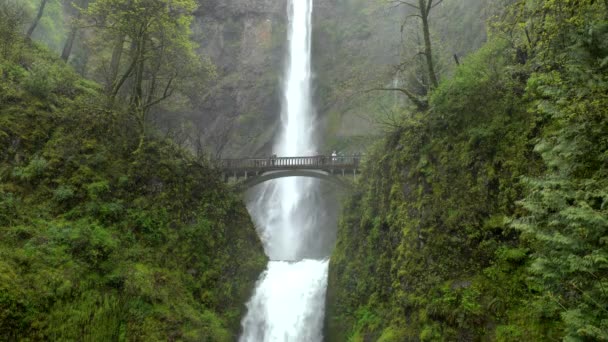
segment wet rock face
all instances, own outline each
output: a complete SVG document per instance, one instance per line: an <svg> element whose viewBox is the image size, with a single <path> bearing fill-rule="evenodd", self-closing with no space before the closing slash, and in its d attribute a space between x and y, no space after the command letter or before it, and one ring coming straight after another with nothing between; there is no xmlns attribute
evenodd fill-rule
<svg viewBox="0 0 608 342"><path fill-rule="evenodd" d="M286 12L287 0L204 0L201 5L201 9L207 12L211 12L220 19L237 15L237 16L242 15L246 16L255 15L261 16L268 15L284 17ZM315 11L329 9L330 7L334 7L335 0L314 0Z"/></svg>
<svg viewBox="0 0 608 342"><path fill-rule="evenodd" d="M268 0L205 0L197 11L193 29L194 36L200 46L199 53L210 58L217 68L218 78L211 86L205 100L193 115L194 119L211 127L211 131L222 131L222 126L233 125L230 143L223 154L231 156L265 154L279 120L281 99L280 90L280 77L283 70L283 53L286 42L286 1Z"/></svg>
<svg viewBox="0 0 608 342"><path fill-rule="evenodd" d="M232 125L230 143L224 150L223 156L263 156L271 153L273 139L278 129L282 100L281 89L284 66L284 56L287 43L287 0L201 0L192 29L195 38L200 46L199 51L201 55L209 57L217 69L218 78L209 88L206 98L191 115L196 125L207 131L216 132L223 131L227 125ZM326 18L334 15L335 0L314 0L314 17ZM216 143L212 137L207 140L210 145Z"/></svg>
<svg viewBox="0 0 608 342"><path fill-rule="evenodd" d="M201 8L204 12L213 14L219 19L223 19L235 16L247 15L280 15L286 12L285 11L286 1L268 0L205 0L202 5Z"/></svg>

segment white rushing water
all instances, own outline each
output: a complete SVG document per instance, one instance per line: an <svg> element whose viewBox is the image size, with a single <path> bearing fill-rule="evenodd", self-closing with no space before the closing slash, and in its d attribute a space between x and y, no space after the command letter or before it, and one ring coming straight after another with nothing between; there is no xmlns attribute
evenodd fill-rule
<svg viewBox="0 0 608 342"><path fill-rule="evenodd" d="M286 341L293 342L322 341L322 332L328 263L327 259L310 259L311 255L318 258L324 245L323 237L319 232L319 201L315 200L319 186L318 181L300 178L283 178L264 185L257 195L257 200L249 204L249 208L261 234L267 255L272 260L258 281L255 292L247 305L248 311L242 322L243 332L240 342ZM284 87L284 102L282 114L282 130L274 150L278 156L300 156L311 155L316 149L314 141L314 115L311 103L311 30L312 0L289 0L288 11L290 25L289 36L289 54Z"/></svg>
<svg viewBox="0 0 608 342"><path fill-rule="evenodd" d="M254 296L248 304L249 313L243 321L244 333L241 341L253 342L264 341L321 341L326 282L327 284L327 261L303 260L298 262L271 261L266 272L262 276Z"/></svg>

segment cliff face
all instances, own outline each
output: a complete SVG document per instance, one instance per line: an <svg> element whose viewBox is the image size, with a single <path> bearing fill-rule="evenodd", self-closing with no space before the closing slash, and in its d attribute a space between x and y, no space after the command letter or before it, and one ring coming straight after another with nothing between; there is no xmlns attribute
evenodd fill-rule
<svg viewBox="0 0 608 342"><path fill-rule="evenodd" d="M208 56L217 68L217 78L191 118L205 135L207 144L212 145L225 156L246 155L265 155L271 152L273 139L279 127L282 97L281 90L287 39L287 1L253 0L238 0L228 1L210 0L202 3L197 13L193 30L200 47L201 55ZM381 74L381 70L395 62L394 54L387 53L398 41L399 24L393 24L395 13L388 14L364 2L357 0L340 1L318 0L314 2L313 21L313 60L315 96L314 100L319 122L319 140L324 142L323 151L335 148L343 150L342 142L353 136L368 134L371 125L369 116L379 99L392 101L394 96L356 96L362 87ZM336 134L338 138L325 139Z"/></svg>
<svg viewBox="0 0 608 342"><path fill-rule="evenodd" d="M267 155L271 153L273 139L278 129L282 98L281 89L287 39L287 1L249 0L234 0L230 1L206 0L200 6L193 29L194 35L200 46L201 55L208 56L217 68L217 78L190 117L205 137L207 143L226 156L253 155ZM403 97L396 93L368 90L379 87L398 87L408 76L396 72L394 67L416 49L411 32L400 32L406 9L402 7L394 8L385 4L359 0L315 0L313 15L313 75L314 100L319 126L320 151L363 151L369 144L369 137L380 132L378 123L385 123L404 103ZM464 55L484 39L482 26L484 16L475 10L469 15L481 18L470 25L452 29L436 20L436 36L448 36L447 42L458 41L458 44L447 43L437 50L438 64L442 70L453 68L452 54ZM461 42L459 32L480 31L479 38L474 42ZM456 9L467 1L463 0L450 7L442 8L438 15L462 15Z"/></svg>
<svg viewBox="0 0 608 342"><path fill-rule="evenodd" d="M317 10L315 15L313 43L313 66L316 72L316 104L324 129L325 145L332 150L360 152L368 149L371 144L383 131L392 129L399 114L408 104L404 95L398 92L371 90L379 88L394 88L407 87L423 96L424 80L420 76L425 67L418 57L421 47L419 37L420 23L412 19L416 16L408 6L394 6L381 1L355 0L319 1L315 3ZM485 22L489 15L492 1L485 3L468 0L453 0L436 7L430 19L435 61L439 78L449 76L456 66L453 55L462 58L481 46L486 39ZM456 22L445 18L460 18Z"/></svg>
<svg viewBox="0 0 608 342"><path fill-rule="evenodd" d="M265 148L268 149L279 120L281 98L280 89L280 78L283 68L283 53L286 40L286 2L267 0L234 0L230 1L210 0L203 3L196 15L193 32L200 45L201 54L210 58L217 68L217 79L201 103L193 118L206 132L207 142L219 148L230 139L230 143L224 150L224 155L255 155Z"/></svg>
<svg viewBox="0 0 608 342"><path fill-rule="evenodd" d="M400 10L388 11L384 4L358 0L347 0L343 1L322 1L315 3L316 7L313 28L313 67L315 71L315 100L323 133L321 138L328 150L363 152L368 139L356 139L378 134L375 116L379 111L378 105L382 104L389 108L400 102L392 93L368 92L367 90L391 80L391 75L386 74L390 66L398 63L399 43L399 20Z"/></svg>
<svg viewBox="0 0 608 342"><path fill-rule="evenodd" d="M497 57L511 54L505 47L495 44L486 47L466 60L453 78L443 82L433 95L428 112L411 114L369 154L357 192L347 201L340 222L336 246L330 262L326 314L327 340L434 341L518 340L508 335L512 330L532 340L546 340L546 335L536 335L542 326L510 326L510 322L541 321L537 317L527 316L525 277L523 273L528 248L509 225L509 218L517 215L516 201L523 196L521 178L538 174L539 166L531 147L535 138L534 117L526 111L527 103L514 93L526 85L513 82L508 68L515 64L511 60L503 61Z"/></svg>
<svg viewBox="0 0 608 342"><path fill-rule="evenodd" d="M606 184L606 141L597 138L606 134L597 127L606 127L606 97L594 95L606 91L605 70L607 29L592 32L581 29L605 20L605 5L594 2L571 4L554 12L537 12L545 4L540 0L530 9L500 12L492 20L492 38L476 52L462 59L455 71L441 73L442 82L429 95L429 109L422 112L402 108L391 132L371 150L363 164L363 173L340 218L336 246L329 265L325 337L327 341L449 341L606 340L605 317L604 309L587 303L608 303L605 292L596 285L605 278L591 276L583 257L600 251L602 229L607 208L584 197ZM458 23L438 30L450 38L441 49L461 54L459 32L471 32L468 26ZM546 35L545 27L528 31L525 25L540 19L553 23L554 35ZM455 7L450 13L459 18L474 17L470 6ZM470 43L477 44L486 36L463 33ZM528 37L538 37L538 44L530 46ZM492 10L486 6L479 14Z"/></svg>

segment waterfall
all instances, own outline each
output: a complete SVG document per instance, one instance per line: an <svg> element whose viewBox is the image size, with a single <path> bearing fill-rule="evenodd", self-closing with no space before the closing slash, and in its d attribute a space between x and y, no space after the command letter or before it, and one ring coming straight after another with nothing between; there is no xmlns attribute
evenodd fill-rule
<svg viewBox="0 0 608 342"><path fill-rule="evenodd" d="M320 230L320 213L324 209L319 207L319 181L302 178L285 178L276 180L262 186L257 195L257 199L248 205L263 240L266 252L271 260L258 281L253 295L247 305L248 312L242 322L243 332L240 342L283 341L322 341L322 332L329 251L323 234ZM315 151L314 135L315 121L311 100L311 32L312 0L289 0L288 10L289 24L289 53L284 86L284 102L281 116L282 130L273 150L279 156L307 156Z"/></svg>

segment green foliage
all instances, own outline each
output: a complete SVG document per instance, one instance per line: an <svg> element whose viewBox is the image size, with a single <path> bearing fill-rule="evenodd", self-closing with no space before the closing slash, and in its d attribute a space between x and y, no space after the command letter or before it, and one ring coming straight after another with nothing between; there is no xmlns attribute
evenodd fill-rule
<svg viewBox="0 0 608 342"><path fill-rule="evenodd" d="M34 40L44 43L51 50L57 52L61 52L68 28L68 22L64 16L64 2L57 0L49 0L45 7L43 16L42 16L38 25L32 36ZM22 3L26 9L28 14L27 26L30 25L38 11L40 4L40 0L23 0Z"/></svg>
<svg viewBox="0 0 608 342"><path fill-rule="evenodd" d="M378 342L396 342L403 341L407 339L407 337L406 333L403 328L393 327L388 327L382 331L382 333L378 339Z"/></svg>
<svg viewBox="0 0 608 342"><path fill-rule="evenodd" d="M48 52L34 44L25 47L21 59L23 67L1 59L2 75L0 102L0 340L135 341L177 340L184 341L229 341L235 339L246 300L266 262L261 244L246 210L237 195L229 191L212 168L151 131L139 154L133 154L140 140L132 134L138 124L129 113L108 108L97 84L80 79L70 68L50 57Z"/></svg>
<svg viewBox="0 0 608 342"><path fill-rule="evenodd" d="M74 190L71 186L62 185L53 191L53 195L55 199L59 202L63 202L72 199L74 195Z"/></svg>
<svg viewBox="0 0 608 342"><path fill-rule="evenodd" d="M563 339L572 341L605 340L608 332L606 253L608 171L606 167L608 146L606 138L608 113L606 67L608 31L606 27L606 3L595 1L516 1L495 20L490 41L480 50L462 61L452 77L444 80L432 95L428 112L405 112L393 131L376 146L365 164L359 192L347 202L340 224L336 249L331 259L328 290L327 335L331 341L391 338L395 328L400 340L491 340L506 341ZM374 312L374 321L359 312Z"/></svg>
<svg viewBox="0 0 608 342"><path fill-rule="evenodd" d="M48 166L48 162L44 158L38 157L34 157L27 166L15 168L12 173L12 176L22 181L30 182L35 180L43 175Z"/></svg>
<svg viewBox="0 0 608 342"><path fill-rule="evenodd" d="M0 57L6 60L12 60L17 56L19 56L22 46L22 37L20 33L26 19L26 10L22 4L14 0L5 0L0 5Z"/></svg>
<svg viewBox="0 0 608 342"><path fill-rule="evenodd" d="M56 63L48 62L37 62L39 63L34 63L29 71L30 75L26 79L23 84L24 88L33 95L44 99L48 98L53 93L65 94L65 93L73 88L73 83L76 75L70 70Z"/></svg>
<svg viewBox="0 0 608 342"><path fill-rule="evenodd" d="M104 295L95 291L91 291L81 294L75 301L59 302L54 304L49 319L48 336L54 340L111 341L126 340L123 309L120 302L116 296L110 295Z"/></svg>
<svg viewBox="0 0 608 342"><path fill-rule="evenodd" d="M17 216L19 205L18 200L14 194L10 192L5 192L0 189L0 225L6 225L11 224L12 220Z"/></svg>
<svg viewBox="0 0 608 342"><path fill-rule="evenodd" d="M608 324L606 307L608 297L604 289L608 282L608 252L605 241L608 230L608 181L606 128L608 124L608 98L605 93L608 86L604 62L608 55L608 50L603 42L608 38L604 22L594 27L592 23L581 23L587 30L580 33L566 53L572 57L565 59L565 70L535 74L529 84L530 92L536 95L535 109L540 116L551 122L550 128L536 146L536 151L542 155L547 171L542 178L528 178L527 183L529 194L521 203L527 212L526 216L516 222L515 226L534 242L533 262L531 266L532 275L545 287L545 291L538 301L552 301L561 307L558 311L565 325L565 338L569 340L608 340ZM564 51L550 51L561 55ZM572 21L573 26L577 26L577 21Z"/></svg>
<svg viewBox="0 0 608 342"><path fill-rule="evenodd" d="M113 58L117 56L119 63L122 53L123 45L132 42L128 60L115 71L116 75L104 75L109 81L107 87L112 97L116 97L127 79L134 83L133 90L128 91L129 101L136 109L146 113L152 107L167 99L176 91L186 91L189 79L195 78L199 86L201 81L213 74L213 67L205 60L196 55L196 46L192 40L190 28L193 18L192 14L196 7L196 2L192 0L136 0L125 3L121 0L99 0L90 4L89 8L84 12L91 21L104 24L95 25L96 35L100 42L94 49L98 55L103 55L104 49L108 49L107 42L112 42Z"/></svg>

